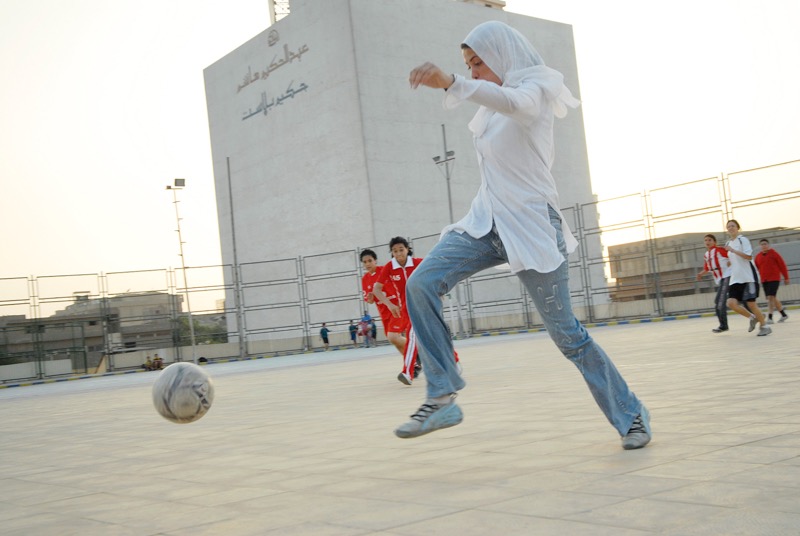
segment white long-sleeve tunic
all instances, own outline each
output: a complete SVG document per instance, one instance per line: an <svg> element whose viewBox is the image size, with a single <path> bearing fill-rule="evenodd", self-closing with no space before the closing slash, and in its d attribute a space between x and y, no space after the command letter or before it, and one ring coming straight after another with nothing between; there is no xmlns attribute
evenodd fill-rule
<svg viewBox="0 0 800 536"><path fill-rule="evenodd" d="M555 228L549 223L548 204L560 213L557 189L550 170L554 159L553 128L555 106L534 76L525 79L516 87L504 87L487 81L467 79L457 74L445 97L445 108L452 108L467 100L482 105L469 126L473 134L481 177L481 185L468 214L458 222L445 228L442 235L451 230L467 233L474 238L484 237L495 225L506 250L512 273L530 269L545 273L552 272L565 261L557 246ZM562 215L562 228L568 252L572 252L578 245ZM561 76L555 70L542 66L544 77Z"/></svg>

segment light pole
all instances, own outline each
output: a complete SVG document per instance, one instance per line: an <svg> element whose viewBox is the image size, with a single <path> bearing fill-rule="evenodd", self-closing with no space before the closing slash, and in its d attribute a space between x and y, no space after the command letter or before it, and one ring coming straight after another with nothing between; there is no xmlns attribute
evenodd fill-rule
<svg viewBox="0 0 800 536"><path fill-rule="evenodd" d="M454 151L447 149L445 125L441 125L442 130L443 144L444 152L442 156L435 156L432 158L435 164L440 167L444 166L444 173L446 181L449 212L449 220L450 224L454 223L451 189L450 178L450 163L455 161ZM458 337L463 338L465 334L461 310L461 301L460 282L455 287L456 292L458 327Z"/></svg>
<svg viewBox="0 0 800 536"><path fill-rule="evenodd" d="M192 361L197 364L195 332L193 322L186 271L185 258L183 248L184 243L182 239L179 211L178 206L177 191L185 187L185 179L181 178L175 178L172 186L167 184L166 189L172 191L173 195L173 202L175 206L175 211L177 226L177 231L179 243L179 254L181 258L181 262L184 286L184 292L186 300L191 341L192 353Z"/></svg>

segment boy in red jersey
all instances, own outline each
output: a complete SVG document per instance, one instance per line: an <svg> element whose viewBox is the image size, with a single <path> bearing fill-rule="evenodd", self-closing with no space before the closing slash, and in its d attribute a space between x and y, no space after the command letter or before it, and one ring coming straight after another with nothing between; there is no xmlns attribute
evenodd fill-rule
<svg viewBox="0 0 800 536"><path fill-rule="evenodd" d="M704 263L703 270L696 275L699 282L703 276L709 273L712 275L717 285L717 291L715 299L715 310L720 325L716 328L712 329L712 332L717 333L728 331L727 304L728 291L730 278L730 263L727 250L717 245L716 237L712 234L708 234L704 236L704 243L707 249L704 255Z"/></svg>
<svg viewBox="0 0 800 536"><path fill-rule="evenodd" d="M388 340L403 356L407 340L404 334L405 326L402 318L395 318L386 305L376 299L373 290L374 284L378 281L381 271L377 263L377 255L372 249L364 249L360 254L360 258L365 271L362 280L362 295L365 302L376 305ZM396 289L393 284L382 288L388 299L394 305L399 306Z"/></svg>
<svg viewBox="0 0 800 536"><path fill-rule="evenodd" d="M769 241L766 239L761 239L759 243L761 248L761 252L754 256L754 261L759 272L763 288L768 300L768 317L767 324L773 324L773 311L777 310L781 315L779 322L783 322L787 320L788 316L785 312L782 303L776 298L782 275L785 285L791 284L786 263L779 253L771 248Z"/></svg>

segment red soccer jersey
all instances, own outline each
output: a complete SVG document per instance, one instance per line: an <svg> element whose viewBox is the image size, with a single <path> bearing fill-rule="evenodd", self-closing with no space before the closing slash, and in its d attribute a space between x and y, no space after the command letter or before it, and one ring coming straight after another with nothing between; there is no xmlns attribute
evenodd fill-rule
<svg viewBox="0 0 800 536"><path fill-rule="evenodd" d="M362 296L365 302L368 302L369 295L371 294L375 283L378 282L382 269L378 268L373 274L365 273L362 278ZM396 290L393 284L384 284L383 291L394 305L399 305ZM378 309L381 318L384 318L386 314L391 315L386 305L375 299L374 302Z"/></svg>
<svg viewBox="0 0 800 536"><path fill-rule="evenodd" d="M765 252L760 252L754 255L754 260L761 277L762 282L780 281L782 275L786 281L789 277L787 267L784 260L778 252L773 249L769 249Z"/></svg>
<svg viewBox="0 0 800 536"><path fill-rule="evenodd" d="M401 266L394 258L381 269L379 277L377 281L383 285L384 292L388 294L386 289L392 285L396 290L397 302L405 312L405 296L406 282L416 268L424 260L421 258L416 258L408 257L405 266Z"/></svg>

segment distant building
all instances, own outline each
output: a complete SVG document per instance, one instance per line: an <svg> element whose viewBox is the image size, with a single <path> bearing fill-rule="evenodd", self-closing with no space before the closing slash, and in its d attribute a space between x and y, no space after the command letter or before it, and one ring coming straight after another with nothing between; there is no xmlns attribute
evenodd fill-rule
<svg viewBox="0 0 800 536"><path fill-rule="evenodd" d="M83 370L95 368L104 354L146 349L156 349L174 346L178 317L181 313L183 296L157 292L121 294L106 299L90 298L87 293L77 292L73 303L49 317L31 320L20 315L0 318L0 359L19 361L35 359L72 359L74 369Z"/></svg>
<svg viewBox="0 0 800 536"><path fill-rule="evenodd" d="M657 238L652 241L639 241L607 247L611 277L614 281L608 285L612 301L625 301L651 299L658 294L667 297L715 291L713 281L710 277L700 282L696 282L696 274L702 270L705 249L702 238L708 233L698 232ZM800 246L798 231L783 228L749 231L745 234L752 244L754 253L760 251L758 241L762 238L767 238L776 250L782 255L789 266L800 267ZM724 246L728 238L727 234L718 231L715 235L720 246Z"/></svg>

